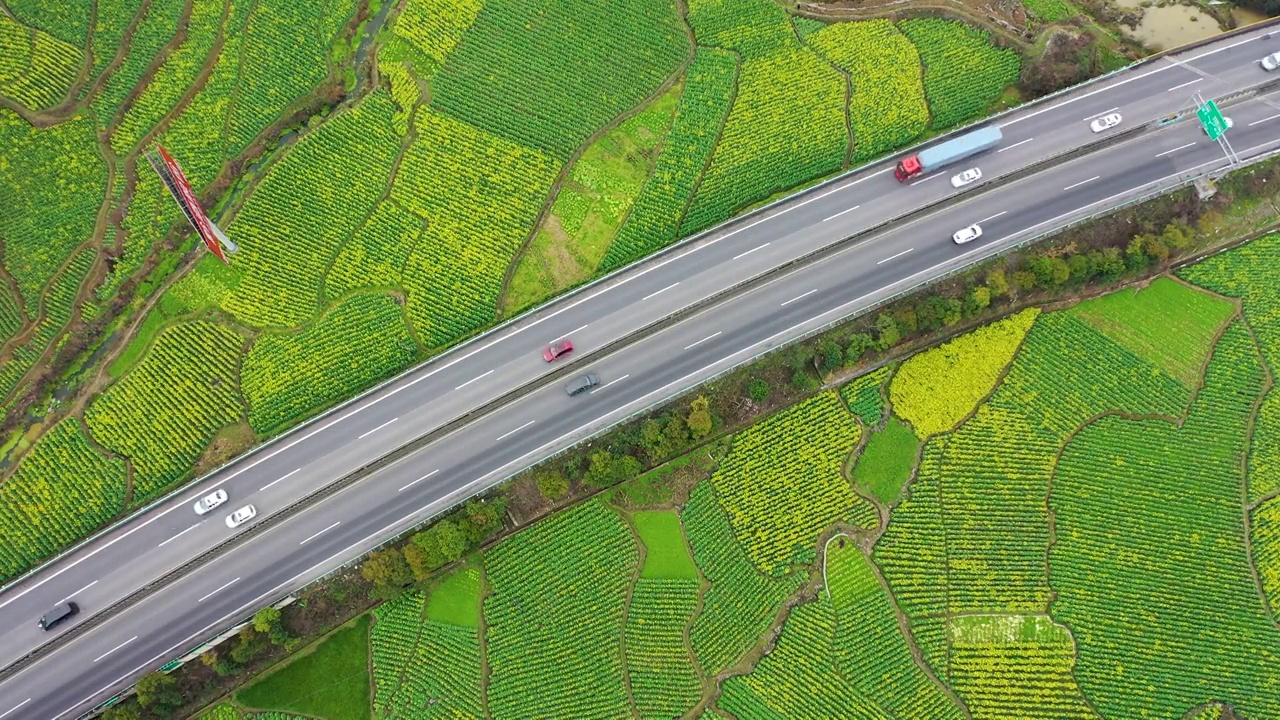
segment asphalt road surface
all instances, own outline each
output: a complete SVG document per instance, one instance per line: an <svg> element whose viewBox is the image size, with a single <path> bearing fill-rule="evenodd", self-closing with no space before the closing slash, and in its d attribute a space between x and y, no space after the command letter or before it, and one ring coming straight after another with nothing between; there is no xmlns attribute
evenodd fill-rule
<svg viewBox="0 0 1280 720"><path fill-rule="evenodd" d="M1030 231L1051 227L1076 210L1112 206L1148 183L1192 170L1227 164L1218 144L1208 141L1191 117L1001 187L954 190L946 178L968 166L979 166L989 180L1096 139L1087 120L1115 109L1126 118L1111 134L1189 107L1192 91L1211 99L1273 79L1255 61L1280 46L1258 30L1163 60L1058 99L1002 117L1002 148L911 183L897 183L887 162L738 221L679 251L645 263L455 350L331 414L289 433L11 586L0 597L0 664L7 665L244 529L229 530L222 520L236 507L253 502L259 513L249 528L325 485L472 410L569 363L600 375L604 384L588 395L567 397L561 380L531 391L294 515L281 520L16 671L0 682L0 720L74 718L129 684L136 675L174 658L261 606L358 556L385 538L612 423L694 386L718 372L955 267L991 254ZM825 259L774 277L602 356L591 352L792 260L957 192L960 201L867 237ZM1229 136L1237 153L1280 144L1280 102L1264 97L1245 100L1224 110L1236 123ZM42 632L35 622L52 605L70 597L82 613L53 632ZM203 518L192 512L191 502L217 487L229 492L229 503ZM549 366L540 356L545 342L571 336L577 351ZM984 236L965 246L950 242L951 232L978 221Z"/></svg>

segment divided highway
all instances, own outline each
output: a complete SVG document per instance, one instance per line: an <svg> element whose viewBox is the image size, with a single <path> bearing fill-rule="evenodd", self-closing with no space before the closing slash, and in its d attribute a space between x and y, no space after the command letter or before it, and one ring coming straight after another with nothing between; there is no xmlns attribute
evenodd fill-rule
<svg viewBox="0 0 1280 720"><path fill-rule="evenodd" d="M996 151L904 185L894 181L889 162L821 186L572 295L433 361L326 417L297 429L7 588L0 596L0 665L9 666L47 642L304 497L435 429L566 365L599 374L604 384L585 396L566 397L560 379L520 395L496 412L473 419L381 470L269 527L4 677L0 685L0 720L74 718L128 684L138 674L173 658L232 621L352 559L387 537L618 420L668 398L737 363L944 272L996 252L1029 232L1053 226L1075 210L1113 205L1149 183L1187 172L1227 164L1218 145L1207 140L1193 118L1151 130L1094 154L1049 167L1008 185L964 190L956 201L874 234L832 254L701 308L698 303L849 236L957 193L943 177L976 164L990 181L1096 139L1087 120L1117 110L1126 118L1115 133L1189 107L1191 92L1217 98L1274 79L1255 60L1280 48L1280 41L1256 29L1134 69L1102 83L1001 117L1005 143ZM1229 137L1240 155L1280 145L1280 102L1262 96L1223 109L1235 122ZM43 633L35 623L46 610L67 597L76 600L83 612L56 632ZM220 486L231 496L227 504L203 518L191 511L193 500ZM550 366L539 355L544 343L567 336L574 340L576 352ZM252 501L260 516L241 530L229 530L222 520L229 511ZM985 234L968 246L951 243L951 232L979 221ZM675 313L686 313L667 327L625 340Z"/></svg>

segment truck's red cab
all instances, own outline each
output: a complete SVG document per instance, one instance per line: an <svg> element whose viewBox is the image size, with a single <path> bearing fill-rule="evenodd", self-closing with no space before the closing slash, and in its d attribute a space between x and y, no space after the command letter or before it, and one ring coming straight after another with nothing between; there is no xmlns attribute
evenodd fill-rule
<svg viewBox="0 0 1280 720"><path fill-rule="evenodd" d="M904 182L918 175L923 171L923 167L917 155L913 154L905 157L898 163L895 169L895 175L898 181Z"/></svg>

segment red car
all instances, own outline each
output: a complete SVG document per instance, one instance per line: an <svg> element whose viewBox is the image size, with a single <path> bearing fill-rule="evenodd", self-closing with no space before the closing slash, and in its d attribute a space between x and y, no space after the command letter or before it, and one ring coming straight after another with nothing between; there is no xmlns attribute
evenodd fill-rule
<svg viewBox="0 0 1280 720"><path fill-rule="evenodd" d="M572 351L573 347L571 340L565 338L551 343L544 348L543 355L545 361L551 362L559 357Z"/></svg>

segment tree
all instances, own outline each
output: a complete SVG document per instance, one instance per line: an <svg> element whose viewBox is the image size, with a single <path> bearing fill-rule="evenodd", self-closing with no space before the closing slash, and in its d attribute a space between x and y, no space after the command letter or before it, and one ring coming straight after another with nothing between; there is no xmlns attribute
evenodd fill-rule
<svg viewBox="0 0 1280 720"><path fill-rule="evenodd" d="M1148 259L1157 264L1165 262L1168 258L1170 254L1169 247L1158 237L1154 235L1145 235L1143 243L1143 250Z"/></svg>
<svg viewBox="0 0 1280 720"><path fill-rule="evenodd" d="M404 547L403 556L415 579L420 582L424 580L441 565L438 554L428 550L417 542L418 536L423 534L419 533L411 537L411 542Z"/></svg>
<svg viewBox="0 0 1280 720"><path fill-rule="evenodd" d="M876 317L875 325L877 336L877 348L882 352L896 345L902 339L902 332L897 322L893 316L887 313L883 312Z"/></svg>
<svg viewBox="0 0 1280 720"><path fill-rule="evenodd" d="M959 322L962 317L962 305L959 300L952 298L943 298L942 321L945 326L952 326Z"/></svg>
<svg viewBox="0 0 1280 720"><path fill-rule="evenodd" d="M536 484L540 495L545 499L552 501L558 500L568 493L569 485L567 479L558 470L544 470L537 475Z"/></svg>
<svg viewBox="0 0 1280 720"><path fill-rule="evenodd" d="M201 661L207 666L211 668L219 677L223 677L234 674L239 668L230 658L226 652L219 651L216 647L207 651L200 656Z"/></svg>
<svg viewBox="0 0 1280 720"><path fill-rule="evenodd" d="M1003 268L996 268L987 273L985 284L990 291L993 298L997 298L1009 295L1009 283Z"/></svg>
<svg viewBox="0 0 1280 720"><path fill-rule="evenodd" d="M1070 255L1067 261L1071 281L1078 283L1082 283L1086 282L1092 278L1095 272L1093 263L1088 255L1081 253Z"/></svg>
<svg viewBox="0 0 1280 720"><path fill-rule="evenodd" d="M103 720L141 720L141 711L137 703L126 701L107 709L103 715Z"/></svg>
<svg viewBox="0 0 1280 720"><path fill-rule="evenodd" d="M154 671L140 677L137 682L135 688L139 705L143 708L163 711L175 708L182 704L182 697L178 690L176 680L167 674L162 672Z"/></svg>
<svg viewBox="0 0 1280 720"><path fill-rule="evenodd" d="M695 440L699 440L711 433L714 425L709 406L709 400L704 396L699 396L691 402L691 411L687 419L687 424Z"/></svg>
<svg viewBox="0 0 1280 720"><path fill-rule="evenodd" d="M612 474L615 482L619 482L627 480L640 474L644 469L643 464L636 458L630 455L623 454L616 458Z"/></svg>
<svg viewBox="0 0 1280 720"><path fill-rule="evenodd" d="M865 354L868 350L872 349L874 345L874 341L870 334L866 333L855 333L850 337L845 356L845 362L847 366L852 366L858 362Z"/></svg>
<svg viewBox="0 0 1280 720"><path fill-rule="evenodd" d="M758 403L762 403L768 399L770 392L770 388L768 382L759 378L754 378L749 381L747 388L748 397L754 402Z"/></svg>
<svg viewBox="0 0 1280 720"><path fill-rule="evenodd" d="M1089 253L1090 260L1098 275L1108 280L1116 278L1124 271L1125 265L1118 248L1111 247L1098 251L1093 251Z"/></svg>
<svg viewBox="0 0 1280 720"><path fill-rule="evenodd" d="M972 317L977 315L990 306L991 292L986 286L975 286L969 290L966 296L963 309L964 316Z"/></svg>
<svg viewBox="0 0 1280 720"><path fill-rule="evenodd" d="M918 327L933 330L939 329L943 325L946 308L946 302L941 296L931 295L915 307L915 315L918 323Z"/></svg>
<svg viewBox="0 0 1280 720"><path fill-rule="evenodd" d="M910 335L916 333L918 329L918 319L917 314L914 308L910 306L905 306L894 312L894 319L896 320L904 335Z"/></svg>
<svg viewBox="0 0 1280 720"><path fill-rule="evenodd" d="M413 580L413 575L402 553L395 548L386 548L370 555L361 566L361 573L365 580L373 584L381 596L385 597L394 596L401 588Z"/></svg>
<svg viewBox="0 0 1280 720"><path fill-rule="evenodd" d="M612 481L616 457L605 448L591 453L589 464L584 480L589 484L596 487L607 487Z"/></svg>
<svg viewBox="0 0 1280 720"><path fill-rule="evenodd" d="M284 645L291 639L283 624L281 611L277 608L268 606L259 610L253 617L253 627L259 633L265 634L273 645Z"/></svg>
<svg viewBox="0 0 1280 720"><path fill-rule="evenodd" d="M1019 270L1014 273L1013 278L1013 285L1018 289L1024 291L1029 290L1035 287L1037 280L1036 275L1032 272L1028 270Z"/></svg>
<svg viewBox="0 0 1280 720"><path fill-rule="evenodd" d="M821 370L828 373L836 370L842 367L844 362L844 354L843 350L837 342L831 338L826 338L820 344L818 357L820 361Z"/></svg>
<svg viewBox="0 0 1280 720"><path fill-rule="evenodd" d="M665 441L662 422L656 418L650 418L643 423L640 429L640 444L650 461L656 461L662 457Z"/></svg>
<svg viewBox="0 0 1280 720"><path fill-rule="evenodd" d="M465 505L462 514L465 521L460 528L467 542L472 545L478 545L500 529L502 525L502 517L505 510L505 501L501 496L489 499L473 499Z"/></svg>
<svg viewBox="0 0 1280 720"><path fill-rule="evenodd" d="M1126 248L1124 264L1131 271L1137 271L1145 268L1148 262L1148 257L1145 251L1145 236L1141 235L1136 235L1131 239Z"/></svg>
<svg viewBox="0 0 1280 720"><path fill-rule="evenodd" d="M1167 246L1176 250L1182 250L1190 246L1194 240L1194 234L1188 226L1176 222L1167 224L1161 234L1161 239Z"/></svg>
<svg viewBox="0 0 1280 720"><path fill-rule="evenodd" d="M663 456L668 456L677 454L689 447L691 440L690 430L684 417L678 413L673 413L669 416L663 431L665 443Z"/></svg>
<svg viewBox="0 0 1280 720"><path fill-rule="evenodd" d="M445 518L438 521L425 531L435 535L438 547L445 564L451 563L459 559L466 552L468 545L467 539L456 521L449 518Z"/></svg>
<svg viewBox="0 0 1280 720"><path fill-rule="evenodd" d="M237 635L237 641L230 651L229 656L231 660L240 665L247 663L255 657L264 646L264 636L258 633L251 624L241 628Z"/></svg>
<svg viewBox="0 0 1280 720"><path fill-rule="evenodd" d="M1035 281L1037 286L1043 289L1051 289L1061 286L1070 277L1070 269L1066 262L1060 258L1037 255L1030 258L1027 263L1027 269L1035 275Z"/></svg>

